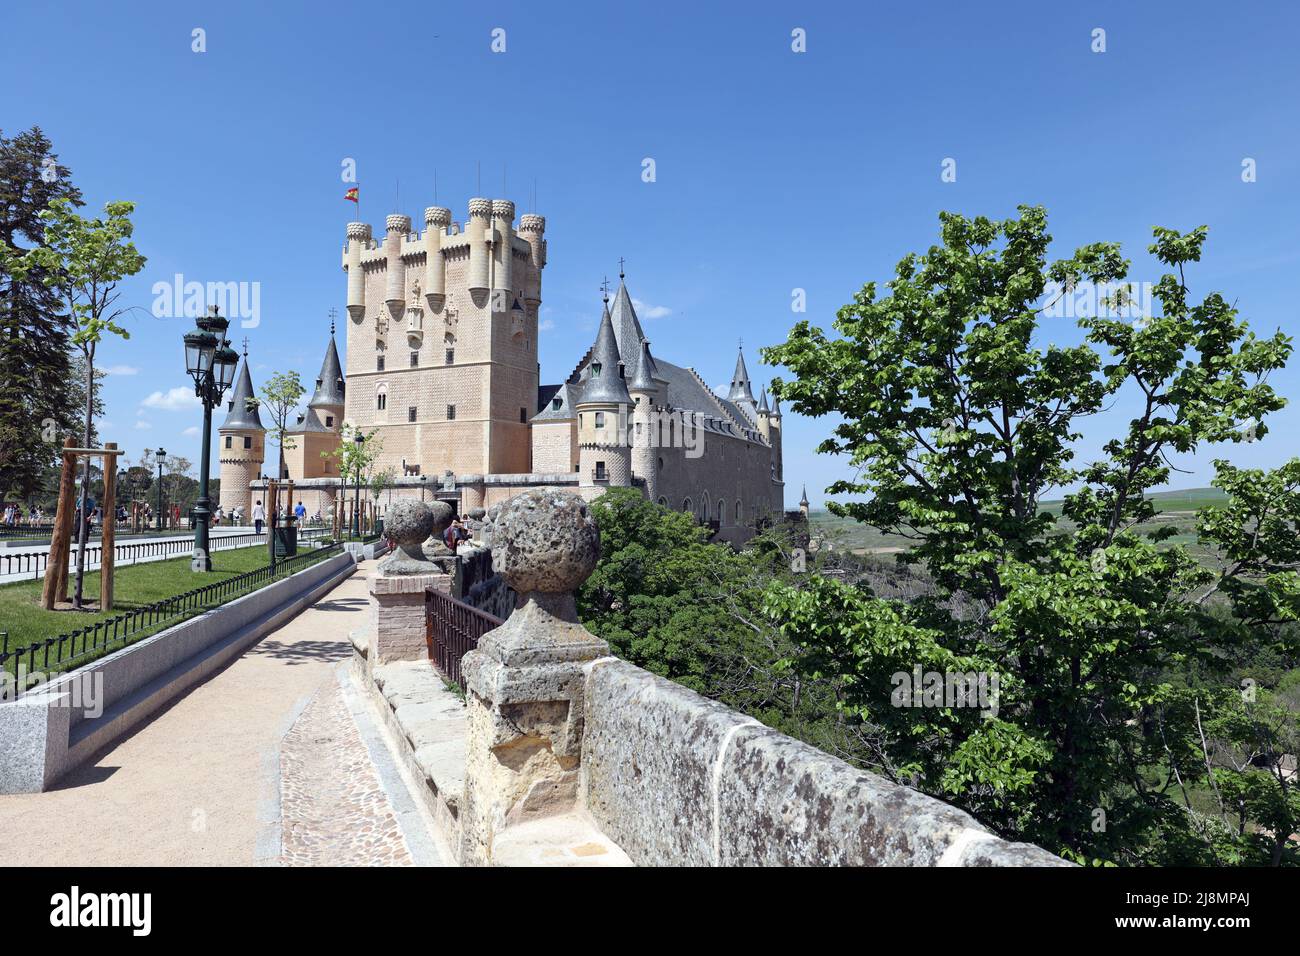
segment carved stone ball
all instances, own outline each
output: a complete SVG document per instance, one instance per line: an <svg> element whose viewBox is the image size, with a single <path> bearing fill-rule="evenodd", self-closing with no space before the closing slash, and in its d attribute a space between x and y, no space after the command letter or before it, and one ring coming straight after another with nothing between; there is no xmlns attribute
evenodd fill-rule
<svg viewBox="0 0 1300 956"><path fill-rule="evenodd" d="M566 593L576 591L594 570L600 555L599 531L584 499L571 493L534 490L523 493L494 507L490 513L493 566L516 592Z"/></svg>
<svg viewBox="0 0 1300 956"><path fill-rule="evenodd" d="M432 516L431 533L440 541L444 532L450 525L454 517L454 511L448 503L441 501L435 501L425 506L429 508Z"/></svg>
<svg viewBox="0 0 1300 956"><path fill-rule="evenodd" d="M420 544L429 536L435 525L435 515L430 506L417 500L402 499L396 502L385 513L385 534L399 546Z"/></svg>
<svg viewBox="0 0 1300 956"><path fill-rule="evenodd" d="M484 518L486 513L483 508L472 508L468 513L468 517L477 521L482 521Z"/></svg>

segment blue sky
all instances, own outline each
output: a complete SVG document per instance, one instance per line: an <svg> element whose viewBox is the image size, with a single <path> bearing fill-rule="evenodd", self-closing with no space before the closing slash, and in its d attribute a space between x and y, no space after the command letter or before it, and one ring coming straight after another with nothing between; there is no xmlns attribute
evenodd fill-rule
<svg viewBox="0 0 1300 956"><path fill-rule="evenodd" d="M167 396L186 385L179 339L189 320L151 316L152 284L181 272L188 280L260 283L261 325L248 331L257 381L286 366L316 377L333 306L342 314L346 288L338 257L353 206L342 199L341 162L355 158L364 218L378 227L395 206L415 217L436 198L462 219L468 197L506 193L528 212L533 181L549 239L541 346L543 380L560 380L593 338L602 276L615 276L621 255L656 352L719 385L728 381L742 336L756 383L775 373L758 365L756 347L781 341L792 323L791 289L807 289L807 316L823 326L867 279L887 279L900 256L935 242L939 210L1005 217L1021 202L1046 204L1059 254L1097 239L1123 242L1137 280L1159 278L1146 250L1152 225L1212 227L1204 262L1190 274L1194 294L1223 290L1261 332L1296 331L1300 73L1293 47L1300 15L1294 4L1126 3L738 4L120 3L11 4L0 41L0 125L8 134L39 123L94 209L115 198L136 201L137 242L150 264L124 288L133 339L104 346L107 411L101 433L132 452L162 444L197 461L199 411ZM1174 487L1204 485L1219 454L1245 465L1274 465L1295 453L1300 404L1274 417L1265 440L1187 459ZM806 481L814 506L845 465L811 453L830 424L786 415L787 503ZM1300 399L1300 360L1272 382L1294 402ZM1101 419L1090 424L1080 452L1088 458L1109 430ZM806 29L807 53L791 52L792 29ZM943 159L957 160L957 182L941 182ZM1241 161L1255 159L1258 181L1242 183ZM1091 52L1093 29L1106 30L1106 53ZM193 29L206 30L206 53L191 51ZM644 158L655 159L657 181L642 182ZM506 52L491 52L495 28L505 29ZM1078 339L1062 319L1053 341Z"/></svg>

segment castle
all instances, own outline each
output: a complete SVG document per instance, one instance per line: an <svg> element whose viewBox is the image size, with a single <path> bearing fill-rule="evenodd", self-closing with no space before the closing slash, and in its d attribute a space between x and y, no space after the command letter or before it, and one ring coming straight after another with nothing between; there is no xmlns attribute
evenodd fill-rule
<svg viewBox="0 0 1300 956"><path fill-rule="evenodd" d="M542 384L538 361L538 314L547 250L544 217L527 213L516 222L513 201L474 198L463 227L446 207L428 207L423 232L413 231L410 216L389 215L382 244L364 222L348 223L341 263L347 278L346 371L340 363L332 332L312 399L293 418L285 466L309 512L327 514L345 481L324 453L338 447L343 424L383 441L375 470L392 469L395 479L379 505L398 495L426 495L448 501L462 513L492 505L530 488L563 488L593 499L609 487L637 487L652 501L693 514L721 539L742 544L765 519L783 512L782 417L778 401L769 402L765 388L756 401L742 351L726 397L716 396L695 371L653 355L621 272L618 290L605 296L596 340L560 384ZM221 505L248 511L260 490L265 431L256 412L245 410L253 391L246 358L231 399L228 419L221 425Z"/></svg>

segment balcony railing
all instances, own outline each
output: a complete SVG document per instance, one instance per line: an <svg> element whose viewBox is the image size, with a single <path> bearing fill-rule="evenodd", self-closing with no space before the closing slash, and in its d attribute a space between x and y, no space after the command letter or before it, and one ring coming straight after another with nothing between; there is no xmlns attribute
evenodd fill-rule
<svg viewBox="0 0 1300 956"><path fill-rule="evenodd" d="M461 662L465 654L476 648L482 635L501 625L503 620L432 588L427 588L425 594L426 642L430 659L439 672L449 681L456 683L464 690L466 685L461 673Z"/></svg>

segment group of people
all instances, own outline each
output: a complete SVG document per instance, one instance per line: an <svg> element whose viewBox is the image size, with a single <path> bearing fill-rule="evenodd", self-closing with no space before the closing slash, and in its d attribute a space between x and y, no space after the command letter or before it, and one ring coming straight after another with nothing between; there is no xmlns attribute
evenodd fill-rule
<svg viewBox="0 0 1300 956"><path fill-rule="evenodd" d="M7 503L0 514L0 522L6 527L19 527L25 523L32 526L41 524L45 518L40 508L32 506L25 518L22 506L16 503Z"/></svg>

